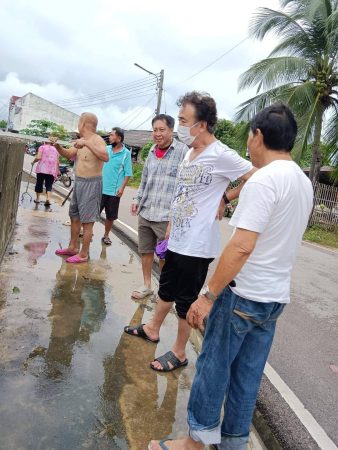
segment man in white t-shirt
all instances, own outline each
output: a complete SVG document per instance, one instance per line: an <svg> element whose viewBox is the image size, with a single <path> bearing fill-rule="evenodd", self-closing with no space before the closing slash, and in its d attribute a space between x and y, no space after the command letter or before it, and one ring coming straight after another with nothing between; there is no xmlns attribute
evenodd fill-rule
<svg viewBox="0 0 338 450"><path fill-rule="evenodd" d="M216 270L199 297L188 312L187 321L193 328L203 328L203 319L209 314L202 350L196 365L196 373L191 391L188 407L189 437L167 443L154 441L148 447L153 450L164 449L204 449L205 445L214 444L218 450L246 450L250 426L263 371L272 343L277 319L290 299L290 282L292 267L306 227L313 203L313 186L297 164L293 162L290 154L297 134L297 124L290 110L284 104L275 104L259 112L251 122L247 146L253 163L259 169L248 181L241 191L237 208L230 222L235 228L234 234L223 252ZM237 283L235 287L227 286L232 279ZM221 423L221 409L224 404L224 415Z"/></svg>
<svg viewBox="0 0 338 450"><path fill-rule="evenodd" d="M191 328L186 320L186 315L191 305L197 298L206 278L209 264L220 252L220 238L218 209L224 193L230 182L239 179L246 182L255 170L249 162L215 138L213 131L217 121L217 111L215 101L208 94L200 93L194 91L183 96L178 103L180 107L178 134L180 140L191 146L178 170L175 193L171 209L171 229L165 261L160 278L157 304L153 318L148 323L134 327L128 326L124 328L126 333L158 343L160 328L174 302L178 317L178 331L176 340L171 350L153 361L150 368L158 371L167 372L188 364L185 351ZM240 189L236 188L228 193L229 199L237 198Z"/></svg>

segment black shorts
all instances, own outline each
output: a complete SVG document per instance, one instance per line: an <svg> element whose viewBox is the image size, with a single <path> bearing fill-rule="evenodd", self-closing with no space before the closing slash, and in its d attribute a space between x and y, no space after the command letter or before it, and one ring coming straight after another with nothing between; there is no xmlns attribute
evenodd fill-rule
<svg viewBox="0 0 338 450"><path fill-rule="evenodd" d="M214 259L183 255L167 250L165 259L165 263L160 276L158 296L162 301L169 302L175 302L175 306L177 313L180 318L185 319L188 311L191 305L197 298L205 282L209 265Z"/></svg>
<svg viewBox="0 0 338 450"><path fill-rule="evenodd" d="M46 192L50 192L52 191L52 187L54 180L54 176L50 174L41 173L37 173L36 176L36 181L35 192L38 193L42 193L43 191L43 184L45 183Z"/></svg>
<svg viewBox="0 0 338 450"><path fill-rule="evenodd" d="M118 218L118 214L120 199L120 197L116 196L112 196L104 194L102 194L102 195L100 211L101 213L103 209L105 210L106 218L109 220L115 220Z"/></svg>

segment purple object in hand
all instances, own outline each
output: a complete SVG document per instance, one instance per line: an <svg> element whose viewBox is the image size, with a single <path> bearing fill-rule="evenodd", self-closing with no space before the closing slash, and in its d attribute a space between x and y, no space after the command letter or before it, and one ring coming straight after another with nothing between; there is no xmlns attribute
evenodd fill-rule
<svg viewBox="0 0 338 450"><path fill-rule="evenodd" d="M164 240L158 242L158 243L155 248L155 252L159 259L165 259L168 243L168 239L164 239Z"/></svg>

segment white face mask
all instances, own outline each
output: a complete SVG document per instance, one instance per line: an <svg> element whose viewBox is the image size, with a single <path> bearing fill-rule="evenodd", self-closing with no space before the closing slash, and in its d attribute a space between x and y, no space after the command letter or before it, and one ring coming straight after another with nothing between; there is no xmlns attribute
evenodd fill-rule
<svg viewBox="0 0 338 450"><path fill-rule="evenodd" d="M181 125L178 126L177 133L179 140L187 145L191 145L193 143L197 136L192 136L190 132L190 129L196 126L199 122L196 123L190 127Z"/></svg>

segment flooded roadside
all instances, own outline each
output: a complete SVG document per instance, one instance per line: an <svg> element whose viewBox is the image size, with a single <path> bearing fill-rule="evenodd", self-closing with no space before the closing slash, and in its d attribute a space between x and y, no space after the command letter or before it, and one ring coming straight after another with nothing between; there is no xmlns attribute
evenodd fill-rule
<svg viewBox="0 0 338 450"><path fill-rule="evenodd" d="M6 256L0 268L0 448L5 450L32 449L145 449L150 439L186 433L186 405L194 369L195 352L189 347L190 365L185 369L165 375L152 371L148 363L169 348L175 337L176 329L176 317L170 313L161 334L161 342L157 345L127 335L122 331L125 324L145 322L150 315L153 305L150 300L137 303L130 299L130 292L140 284L141 272L139 260L123 242L114 237L112 247L102 247L100 240L103 230L101 223L95 225L89 264L69 265L53 253L61 245L66 245L69 235L69 227L62 225L67 218L67 210L60 206L60 199L53 197L55 202L49 211L28 201L19 207L17 228L13 241L12 253Z"/></svg>

